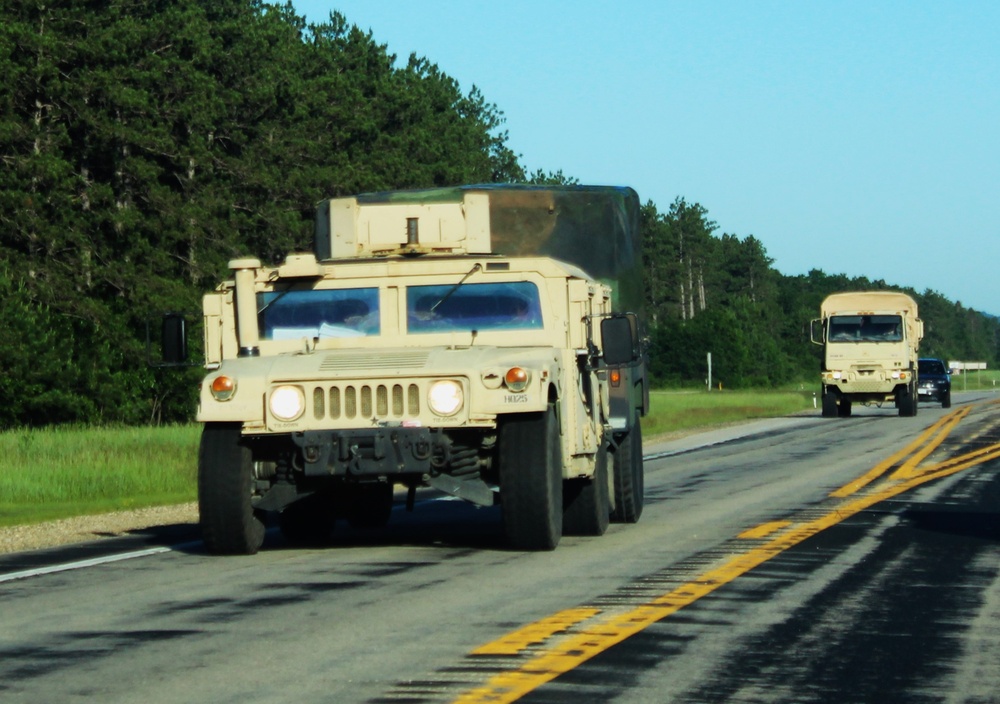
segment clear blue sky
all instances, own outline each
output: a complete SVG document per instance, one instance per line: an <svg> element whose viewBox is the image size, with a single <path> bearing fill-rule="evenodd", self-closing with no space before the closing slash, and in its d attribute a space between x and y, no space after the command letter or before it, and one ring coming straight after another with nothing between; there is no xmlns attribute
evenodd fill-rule
<svg viewBox="0 0 1000 704"><path fill-rule="evenodd" d="M816 269L935 291L976 310L1000 315L1000 3L993 0L838 1L584 0L291 0L309 22L324 22L335 9L405 62L411 52L429 59L467 91L474 85L504 114L511 148L528 170L559 171L586 184L629 185L664 213L678 196L703 206L722 233L759 238L779 271L792 276Z"/></svg>

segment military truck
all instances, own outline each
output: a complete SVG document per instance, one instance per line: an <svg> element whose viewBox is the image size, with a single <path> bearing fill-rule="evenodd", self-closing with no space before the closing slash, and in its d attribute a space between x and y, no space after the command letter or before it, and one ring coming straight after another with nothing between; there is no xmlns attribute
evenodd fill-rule
<svg viewBox="0 0 1000 704"><path fill-rule="evenodd" d="M498 503L506 537L515 549L550 550L567 534L601 535L610 521L633 523L643 513L642 419L648 408L648 379L645 371L638 197L631 188L592 186L538 187L507 185L374 193L326 200L317 207L314 252L290 254L275 267L247 257L229 262L234 276L203 297L205 368L197 417L204 425L199 455L198 490L201 525L206 548L218 554L252 554L262 545L266 526L273 517L289 540L311 540L327 535L337 520L368 529L386 525L396 501L413 511L418 490L436 490L484 507ZM164 324L164 355L179 360L187 353L186 324L174 315Z"/></svg>
<svg viewBox="0 0 1000 704"><path fill-rule="evenodd" d="M923 324L918 315L917 303L909 296L901 292L867 291L839 293L828 296L821 305L821 317L811 322L811 341L824 347L821 373L822 413L824 417L851 416L852 403L880 406L884 403L894 402L900 416L915 416L918 409L917 385L919 344L923 336Z"/></svg>

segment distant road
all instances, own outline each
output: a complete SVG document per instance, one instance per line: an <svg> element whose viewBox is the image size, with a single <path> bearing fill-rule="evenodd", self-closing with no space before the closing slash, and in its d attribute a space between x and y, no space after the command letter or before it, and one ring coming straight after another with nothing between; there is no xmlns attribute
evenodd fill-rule
<svg viewBox="0 0 1000 704"><path fill-rule="evenodd" d="M209 557L196 539L171 548L134 539L87 552L83 547L0 558L0 701L7 702L442 702L842 702L995 701L1000 687L1000 410L996 393L957 393L951 410L924 404L915 418L899 418L893 409L856 408L852 418L823 419L817 414L768 420L646 447L646 510L636 526L613 525L602 538L565 538L554 553L517 553L504 548L498 511L445 500L424 501L411 515L399 510L385 532L341 531L329 547L291 548L274 532L256 557Z"/></svg>

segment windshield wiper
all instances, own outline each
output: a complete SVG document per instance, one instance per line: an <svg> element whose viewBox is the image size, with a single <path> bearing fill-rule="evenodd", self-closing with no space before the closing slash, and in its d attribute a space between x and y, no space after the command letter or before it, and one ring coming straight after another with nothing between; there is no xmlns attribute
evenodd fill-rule
<svg viewBox="0 0 1000 704"><path fill-rule="evenodd" d="M450 289L444 294L444 296L429 308L429 312L432 313L449 298L460 288L471 275L478 271L482 270L482 265L477 262L468 273Z"/></svg>
<svg viewBox="0 0 1000 704"><path fill-rule="evenodd" d="M275 292L276 294L273 298L262 306L257 312L258 315L262 314L265 311L271 306L293 290L294 289L290 286L284 290L279 292Z"/></svg>

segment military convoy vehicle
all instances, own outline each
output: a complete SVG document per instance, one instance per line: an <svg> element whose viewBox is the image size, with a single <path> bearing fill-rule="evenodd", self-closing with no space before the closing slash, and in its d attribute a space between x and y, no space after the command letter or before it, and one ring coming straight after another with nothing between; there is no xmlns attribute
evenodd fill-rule
<svg viewBox="0 0 1000 704"><path fill-rule="evenodd" d="M851 416L852 403L880 406L887 402L894 402L900 416L915 416L918 409L917 387L919 344L923 336L923 324L918 315L917 303L909 296L898 292L876 291L839 293L828 296L821 305L821 317L811 322L811 341L824 347L821 373L822 413L824 417Z"/></svg>
<svg viewBox="0 0 1000 704"><path fill-rule="evenodd" d="M513 548L552 550L565 534L601 535L610 521L632 523L643 513L642 419L649 407L641 312L643 300L637 195L629 188L589 186L541 187L497 185L367 194L323 201L317 209L314 252L289 254L283 263L270 267L251 257L230 261L233 276L203 298L205 368L197 417L204 424L199 456L198 489L201 526L207 548L214 553L251 554L261 547L270 517L290 540L321 539L339 519L364 528L385 526L397 501L413 511L417 491L427 487L484 507L499 503L505 534ZM186 325L174 315L165 321L163 347L168 361L182 359L187 350Z"/></svg>

